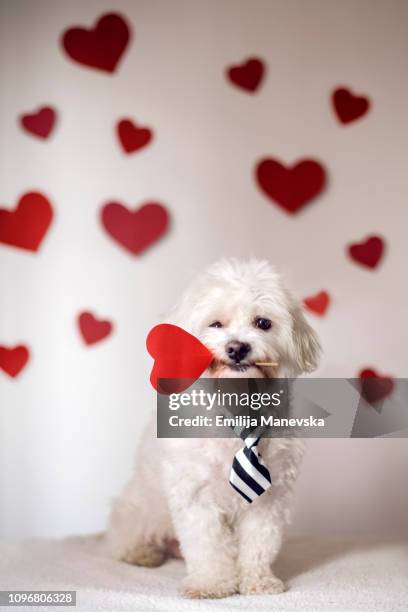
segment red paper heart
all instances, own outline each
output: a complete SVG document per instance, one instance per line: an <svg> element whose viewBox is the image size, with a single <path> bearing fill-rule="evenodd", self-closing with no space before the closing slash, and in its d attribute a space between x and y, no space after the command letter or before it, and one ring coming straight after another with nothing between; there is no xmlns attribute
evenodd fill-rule
<svg viewBox="0 0 408 612"><path fill-rule="evenodd" d="M340 122L344 124L352 122L366 114L370 107L370 102L368 98L363 96L359 97L352 94L351 91L345 88L337 88L332 95L332 102L337 116Z"/></svg>
<svg viewBox="0 0 408 612"><path fill-rule="evenodd" d="M122 55L126 48L130 37L130 30L124 18L117 14L111 13L102 16L97 22L93 29L88 29L80 27L74 27L65 31L62 38L62 44L67 54L75 61L81 64L108 72L114 72Z"/></svg>
<svg viewBox="0 0 408 612"><path fill-rule="evenodd" d="M50 203L46 197L39 193L35 192L31 192L23 195L14 211L0 209L0 242L21 248L33 251L37 251L51 222L53 215L53 211Z"/></svg>
<svg viewBox="0 0 408 612"><path fill-rule="evenodd" d="M360 372L359 377L361 381L361 395L370 403L372 403L383 399L391 393L394 387L394 380L390 377L379 375L374 369L365 369Z"/></svg>
<svg viewBox="0 0 408 612"><path fill-rule="evenodd" d="M91 312L82 312L78 318L78 323L81 334L86 344L91 345L100 341L109 336L112 330L112 324L110 321L97 319Z"/></svg>
<svg viewBox="0 0 408 612"><path fill-rule="evenodd" d="M226 71L227 76L232 83L241 88L247 91L252 92L256 91L260 85L264 76L265 68L263 61L257 58L250 58L241 64L228 67Z"/></svg>
<svg viewBox="0 0 408 612"><path fill-rule="evenodd" d="M273 200L287 212L291 214L295 213L307 204L323 190L326 180L326 174L324 169L321 164L313 160L303 160L289 168L286 167L274 159L264 159L259 162L256 168L256 177L260 187L265 194Z"/></svg>
<svg viewBox="0 0 408 612"><path fill-rule="evenodd" d="M303 300L305 306L311 311L318 315L323 316L325 313L330 303L330 296L327 291L322 291L313 296L308 297Z"/></svg>
<svg viewBox="0 0 408 612"><path fill-rule="evenodd" d="M112 202L105 205L102 209L102 222L107 232L126 249L135 255L139 254L161 238L168 228L169 220L169 216L165 207L157 203L146 203L135 211L131 211L119 203Z"/></svg>
<svg viewBox="0 0 408 612"><path fill-rule="evenodd" d="M28 348L22 345L20 345L13 348L8 348L0 345L0 366L9 376L14 378L20 373L27 363L29 358L29 352Z"/></svg>
<svg viewBox="0 0 408 612"><path fill-rule="evenodd" d="M54 126L56 119L56 113L54 109L50 107L41 107L38 111L32 114L25 114L20 117L20 122L23 128L30 133L41 138L46 139L50 134Z"/></svg>
<svg viewBox="0 0 408 612"><path fill-rule="evenodd" d="M375 268L379 263L382 257L385 245L383 239L378 236L369 236L364 242L351 244L348 248L348 252L351 258L358 263L366 267Z"/></svg>
<svg viewBox="0 0 408 612"><path fill-rule="evenodd" d="M154 388L161 393L167 394L175 392L181 392L190 386L208 367L213 359L212 353L194 336L177 326L169 324L161 324L156 326L149 332L146 342L147 350L155 361L151 372L150 381ZM171 382L159 384L160 379L178 379Z"/></svg>
<svg viewBox="0 0 408 612"><path fill-rule="evenodd" d="M129 154L142 148L148 144L152 137L152 133L151 129L139 127L130 120L125 119L118 122L117 128L119 140L125 152Z"/></svg>

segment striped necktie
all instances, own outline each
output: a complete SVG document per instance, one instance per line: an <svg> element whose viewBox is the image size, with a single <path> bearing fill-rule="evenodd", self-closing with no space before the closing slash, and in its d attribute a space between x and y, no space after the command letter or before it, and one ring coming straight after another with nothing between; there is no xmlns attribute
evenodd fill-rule
<svg viewBox="0 0 408 612"><path fill-rule="evenodd" d="M264 493L271 485L271 476L258 450L257 446L261 438L259 437L245 437L245 433L249 431L244 429L240 434L246 445L238 451L234 458L230 476L230 484L248 503L252 503L255 499Z"/></svg>

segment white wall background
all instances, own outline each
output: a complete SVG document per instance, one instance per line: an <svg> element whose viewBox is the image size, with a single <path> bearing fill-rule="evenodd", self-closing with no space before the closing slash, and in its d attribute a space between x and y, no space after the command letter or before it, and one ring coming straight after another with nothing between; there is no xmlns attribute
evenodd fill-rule
<svg viewBox="0 0 408 612"><path fill-rule="evenodd" d="M267 257L285 274L300 297L327 288L334 301L325 319L312 318L326 351L319 376L353 376L366 365L395 376L407 376L407 219L408 3L403 0L319 0L107 1L3 0L0 9L0 157L0 207L13 208L22 193L36 188L51 198L57 217L37 255L0 245L0 345L28 344L33 359L15 381L0 372L0 536L12 537L55 535L100 530L105 524L110 501L129 476L137 437L155 401L148 379L150 361L144 349L145 335L197 271L222 255ZM312 441L299 485L294 531L305 533L383 532L407 530L408 490L406 483L408 444L405 439ZM321 160L329 172L329 187L323 196L298 216L288 217L262 195L253 181L254 162L268 155L289 163L306 156ZM77 66L62 53L58 43L61 32L72 25L90 26L103 12L122 12L133 27L134 38L114 76ZM118 248L99 227L98 210L112 198L132 207L153 198L169 206L173 228L166 238L137 259ZM344 128L336 121L328 100L332 89L343 84L370 96L374 108L364 119ZM257 95L247 95L225 82L224 68L254 54L267 61L268 76ZM372 273L352 264L344 255L345 244L376 232L386 236L389 248L380 268ZM22 132L15 118L45 103L56 107L61 118L52 137L44 143ZM113 124L127 116L155 130L154 143L132 156L124 156L117 143ZM115 334L94 347L84 347L74 323L78 312L88 309L115 322Z"/></svg>

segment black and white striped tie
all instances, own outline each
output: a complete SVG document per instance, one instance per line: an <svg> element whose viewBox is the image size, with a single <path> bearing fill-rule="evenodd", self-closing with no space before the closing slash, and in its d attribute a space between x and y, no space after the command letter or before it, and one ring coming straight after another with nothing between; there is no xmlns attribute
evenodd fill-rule
<svg viewBox="0 0 408 612"><path fill-rule="evenodd" d="M234 458L230 476L230 484L248 503L252 503L255 499L264 493L271 485L271 476L258 450L257 446L261 438L259 437L245 437L245 430L243 430L239 436L245 441L245 446L237 452Z"/></svg>

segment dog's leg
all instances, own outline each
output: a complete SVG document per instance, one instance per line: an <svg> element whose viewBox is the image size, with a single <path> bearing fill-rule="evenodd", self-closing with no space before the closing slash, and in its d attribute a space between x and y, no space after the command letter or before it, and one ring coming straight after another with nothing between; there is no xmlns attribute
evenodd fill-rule
<svg viewBox="0 0 408 612"><path fill-rule="evenodd" d="M149 567L156 567L162 564L167 556L166 545L167 541L174 538L174 531L166 500L155 495L148 491L145 483L135 481L129 484L122 497L114 501L107 533L107 539L111 553L114 558L131 564Z"/></svg>
<svg viewBox="0 0 408 612"><path fill-rule="evenodd" d="M179 478L180 485L172 484L170 503L173 521L183 556L187 566L187 574L182 587L182 593L185 597L196 598L217 598L226 597L238 591L238 579L236 563L237 547L236 537L225 513L212 500L210 485L206 484L197 489L197 480L192 479L190 483L188 477Z"/></svg>
<svg viewBox="0 0 408 612"><path fill-rule="evenodd" d="M148 524L148 519L143 507L123 498L118 498L114 503L107 533L107 539L110 551L112 555L115 559L136 565L140 565L148 567L156 567L163 563L165 558L164 549L161 545L157 535L152 533L150 524L149 534L146 538L145 528Z"/></svg>
<svg viewBox="0 0 408 612"><path fill-rule="evenodd" d="M126 486L120 497L114 501L107 532L107 539L111 554L115 559L147 567L155 567L163 563L167 555L167 542L174 539L175 535L167 502L159 480L157 476L160 470L160 453L157 447L157 439L155 434L156 424L153 417L148 424L143 435L136 462L137 467L135 475Z"/></svg>
<svg viewBox="0 0 408 612"><path fill-rule="evenodd" d="M243 594L272 593L282 593L285 589L284 583L274 575L271 567L281 547L285 515L282 501L279 497L274 501L267 498L260 498L253 503L241 517L238 528L239 532L239 553L238 557L239 577L239 592Z"/></svg>

